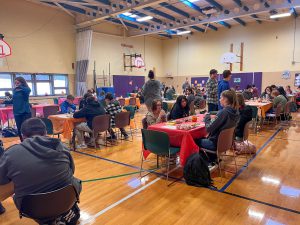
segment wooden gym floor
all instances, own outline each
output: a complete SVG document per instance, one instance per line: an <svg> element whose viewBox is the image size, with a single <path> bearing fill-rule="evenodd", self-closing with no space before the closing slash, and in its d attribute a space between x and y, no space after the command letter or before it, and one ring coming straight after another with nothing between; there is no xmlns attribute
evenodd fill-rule
<svg viewBox="0 0 300 225"><path fill-rule="evenodd" d="M133 142L124 141L116 146L99 150L89 149L78 152L72 152L76 166L75 176L83 180L83 191L80 197L81 218L79 224L114 224L118 225L133 224L203 224L207 225L224 224L230 225L235 224L254 224L275 225L300 224L300 177L297 176L300 172L300 113L295 113L292 121L288 124L267 127L257 134L252 133L250 139L257 147L258 151L248 168L240 167L237 176L227 172L222 180L218 177L218 173L214 174L215 185L219 191L188 186L182 180L170 186L167 185L175 179L171 178L168 183L162 175L164 170L156 170L157 174L151 173L140 179L139 173L141 146L141 137L140 133L135 134ZM0 217L0 225L25 225L34 224L31 220L24 218L20 220L16 209L11 198L2 203L8 211ZM155 169L156 161L153 156L144 164L147 169ZM178 178L182 176L182 168L173 168L172 177ZM7 147L18 142L14 139L5 139L5 146ZM136 121L141 121L143 110L137 114ZM239 164L243 165L246 160L240 159ZM107 179L99 179L99 178L111 177Z"/></svg>

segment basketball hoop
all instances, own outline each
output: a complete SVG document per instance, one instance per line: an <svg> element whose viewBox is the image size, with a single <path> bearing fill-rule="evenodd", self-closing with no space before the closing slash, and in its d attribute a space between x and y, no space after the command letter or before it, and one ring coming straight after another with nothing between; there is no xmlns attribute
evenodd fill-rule
<svg viewBox="0 0 300 225"><path fill-rule="evenodd" d="M0 58L5 58L3 57L10 56L11 54L11 47L7 44L9 43L7 43L2 39L0 39Z"/></svg>
<svg viewBox="0 0 300 225"><path fill-rule="evenodd" d="M141 58L143 57L136 57L134 63L134 64L136 68L140 68L145 67L145 64L143 59Z"/></svg>

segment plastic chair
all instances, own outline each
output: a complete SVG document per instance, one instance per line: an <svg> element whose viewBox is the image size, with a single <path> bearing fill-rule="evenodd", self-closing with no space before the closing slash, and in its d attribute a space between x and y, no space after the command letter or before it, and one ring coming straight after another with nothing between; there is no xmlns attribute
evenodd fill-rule
<svg viewBox="0 0 300 225"><path fill-rule="evenodd" d="M61 132L55 133L54 133L52 121L50 119L46 118L39 118L45 123L48 136L49 135L53 135L51 136L57 135L59 139Z"/></svg>
<svg viewBox="0 0 300 225"><path fill-rule="evenodd" d="M243 147L245 147L249 148L249 134L250 124L253 122L251 121L250 121L246 123L244 127L243 135L243 139L241 141L235 140L234 145L235 148L235 143L242 143ZM247 168L248 166L248 158L246 153L247 166L246 164ZM251 152L249 154L251 159L252 155Z"/></svg>
<svg viewBox="0 0 300 225"><path fill-rule="evenodd" d="M281 122L282 105L280 104L279 103L275 109L275 113L267 113L266 116L269 125L269 123L271 118L273 118L275 122L276 125L277 123L278 117Z"/></svg>
<svg viewBox="0 0 300 225"><path fill-rule="evenodd" d="M47 118L51 115L55 115L59 114L59 106L44 106L43 108L43 112L44 118Z"/></svg>
<svg viewBox="0 0 300 225"><path fill-rule="evenodd" d="M170 156L175 154L179 152L180 148L175 147L171 147L168 134L164 132L142 129L142 137L144 149L149 151L154 154L158 156L163 156L167 158L168 158L167 168L167 172L166 176L168 181L170 162ZM143 168L143 164L144 160L143 155L143 151L142 149L141 158L141 164L140 175L141 175Z"/></svg>
<svg viewBox="0 0 300 225"><path fill-rule="evenodd" d="M287 103L284 110L284 116L285 120L289 120L291 115L291 108L292 102L290 101L288 102Z"/></svg>
<svg viewBox="0 0 300 225"><path fill-rule="evenodd" d="M237 167L236 158L235 154L231 155L227 155L226 152L232 148L233 144L235 127L233 127L231 128L225 129L220 132L218 139L217 146L217 150L215 151L209 150L204 148L200 148L204 151L208 153L217 155L218 164L220 176L222 177L221 168L221 162L220 158L223 156L227 156L232 157L234 158L236 174L237 172Z"/></svg>
<svg viewBox="0 0 300 225"><path fill-rule="evenodd" d="M45 193L32 194L27 196L23 197L21 205L19 212L20 218L25 217L38 221L42 224L53 224L57 218L70 210L75 204L79 202L79 197L73 185L68 185L68 186L61 188L57 190Z"/></svg>
<svg viewBox="0 0 300 225"><path fill-rule="evenodd" d="M95 149L97 147L96 142L96 137L97 137L99 132L105 132L104 139L105 137L105 146L109 146L107 144L107 132L110 127L111 117L111 116L107 114L105 115L101 115L94 117L93 122L92 120L92 124L93 130L92 135L94 142Z"/></svg>
<svg viewBox="0 0 300 225"><path fill-rule="evenodd" d="M115 128L119 128L118 129L122 128L126 128L128 125L130 128L130 134L132 138L132 142L133 141L132 128L131 130L130 123L130 112L126 111L128 112L121 112L116 114L115 117ZM121 135L122 137L122 132Z"/></svg>

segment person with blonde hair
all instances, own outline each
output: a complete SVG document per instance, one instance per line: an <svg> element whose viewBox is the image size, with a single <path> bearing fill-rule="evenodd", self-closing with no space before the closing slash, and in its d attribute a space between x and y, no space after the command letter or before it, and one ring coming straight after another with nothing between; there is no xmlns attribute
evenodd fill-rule
<svg viewBox="0 0 300 225"><path fill-rule="evenodd" d="M236 126L239 118L238 113L238 106L237 97L235 91L230 89L231 90L226 90L221 93L220 99L220 103L222 108L217 114L215 118L211 118L211 114L207 114L204 119L206 128L206 130L209 134L207 138L201 139L196 140L196 142L200 148L204 148L209 150L216 151L217 149L217 144L219 135L222 130L232 128ZM217 158L215 154L208 154L210 163L214 163Z"/></svg>

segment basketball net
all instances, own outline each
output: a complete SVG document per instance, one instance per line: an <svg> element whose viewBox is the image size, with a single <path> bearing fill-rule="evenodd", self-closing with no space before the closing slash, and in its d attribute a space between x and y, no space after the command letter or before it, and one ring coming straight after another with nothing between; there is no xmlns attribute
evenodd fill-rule
<svg viewBox="0 0 300 225"><path fill-rule="evenodd" d="M4 66L4 62L5 58L4 57L0 57L0 67L3 67Z"/></svg>

